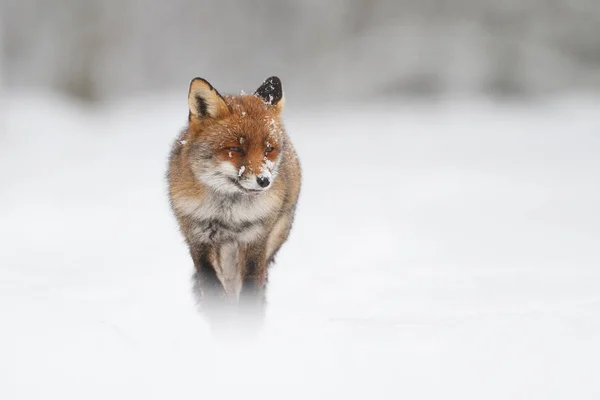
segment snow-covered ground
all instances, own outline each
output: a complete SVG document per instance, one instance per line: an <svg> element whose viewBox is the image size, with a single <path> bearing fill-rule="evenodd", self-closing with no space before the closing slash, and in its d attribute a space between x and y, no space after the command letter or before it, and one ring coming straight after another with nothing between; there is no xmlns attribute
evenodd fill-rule
<svg viewBox="0 0 600 400"><path fill-rule="evenodd" d="M187 118L186 99L128 101L95 111L51 96L15 96L5 100L0 127L0 399L472 399L600 399L600 100L589 99L553 101L543 105L495 105L480 101L458 101L435 105L393 104L349 105L326 111L287 109L285 121L304 166L304 184L294 230L270 274L268 321L260 337L242 344L214 339L195 307L191 290L192 265L167 203L164 174L170 143Z"/></svg>

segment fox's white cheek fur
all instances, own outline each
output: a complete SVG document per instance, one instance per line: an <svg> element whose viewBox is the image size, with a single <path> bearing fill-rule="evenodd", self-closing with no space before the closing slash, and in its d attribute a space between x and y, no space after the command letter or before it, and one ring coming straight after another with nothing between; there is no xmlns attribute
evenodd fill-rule
<svg viewBox="0 0 600 400"><path fill-rule="evenodd" d="M232 163L223 161L214 168L207 167L203 168L199 178L203 182L210 187L218 191L226 193L234 193L238 191L229 179L238 177L238 171Z"/></svg>
<svg viewBox="0 0 600 400"><path fill-rule="evenodd" d="M238 179L239 184L243 187L250 190L264 190L270 187L277 176L280 157L275 162L265 159L259 170L259 175L252 174L247 168L243 166L239 169L230 162L224 161L218 164L216 168L208 165L202 165L197 169L200 170L198 179L217 191L224 193L235 193L240 190L231 182L231 179ZM267 177L272 182L267 188L263 188L258 185L256 177Z"/></svg>
<svg viewBox="0 0 600 400"><path fill-rule="evenodd" d="M239 174L239 170L230 162L224 161L218 165L217 170L221 173L228 176L229 177L235 177Z"/></svg>
<svg viewBox="0 0 600 400"><path fill-rule="evenodd" d="M256 175L252 174L248 174L245 178L239 181L239 184L243 187L250 190L263 190L263 188L259 186L256 179Z"/></svg>

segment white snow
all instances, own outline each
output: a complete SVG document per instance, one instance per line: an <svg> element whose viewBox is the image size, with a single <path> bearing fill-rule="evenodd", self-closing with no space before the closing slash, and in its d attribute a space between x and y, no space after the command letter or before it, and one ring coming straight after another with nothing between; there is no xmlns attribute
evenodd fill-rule
<svg viewBox="0 0 600 400"><path fill-rule="evenodd" d="M185 121L180 118L186 102L131 101L98 112L37 93L32 97L13 96L0 119L0 243L0 399L331 399L596 399L600 397L600 156L599 100L589 99L553 101L545 105L496 105L480 102L421 105L397 104L348 106L316 112L287 108L284 123L297 149L303 168L303 186L294 229L270 273L268 318L262 335L244 345L213 339L196 309L191 290L192 264L168 205L164 175L169 147Z"/></svg>
<svg viewBox="0 0 600 400"><path fill-rule="evenodd" d="M270 160L266 157L264 157L264 164L263 169L270 170L272 170L274 166L274 162Z"/></svg>
<svg viewBox="0 0 600 400"><path fill-rule="evenodd" d="M257 176L264 178L266 178L270 180L272 179L272 173L268 168L268 167L265 163L260 166L260 174Z"/></svg>
<svg viewBox="0 0 600 400"><path fill-rule="evenodd" d="M245 166L241 166L238 173L238 177L241 177L245 171L246 167L245 169Z"/></svg>
<svg viewBox="0 0 600 400"><path fill-rule="evenodd" d="M280 128L277 124L274 118L267 119L267 123L269 128L269 136L276 144L278 138L281 134L282 132Z"/></svg>

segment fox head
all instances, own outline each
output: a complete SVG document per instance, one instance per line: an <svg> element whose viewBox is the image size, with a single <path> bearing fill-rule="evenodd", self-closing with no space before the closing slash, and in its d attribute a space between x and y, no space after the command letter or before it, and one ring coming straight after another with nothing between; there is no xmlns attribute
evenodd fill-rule
<svg viewBox="0 0 600 400"><path fill-rule="evenodd" d="M286 143L284 131L280 119L284 98L280 78L270 76L252 95L223 96L208 82L201 78L194 78L190 85L188 98L189 108L189 126L185 145L188 149L188 161L195 178L217 192L225 194L233 194L258 195L269 189L277 178L279 167Z"/></svg>

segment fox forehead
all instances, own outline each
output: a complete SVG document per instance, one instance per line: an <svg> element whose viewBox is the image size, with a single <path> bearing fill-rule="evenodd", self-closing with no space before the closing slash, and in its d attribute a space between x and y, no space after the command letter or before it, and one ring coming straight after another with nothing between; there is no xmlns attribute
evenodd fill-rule
<svg viewBox="0 0 600 400"><path fill-rule="evenodd" d="M225 99L231 110L230 119L235 125L240 134L247 140L253 141L258 140L266 141L270 140L273 145L279 140L282 134L282 130L279 121L279 114L257 97L252 95L243 95L239 96L227 96Z"/></svg>
<svg viewBox="0 0 600 400"><path fill-rule="evenodd" d="M223 96L230 111L226 117L218 119L211 119L192 129L196 133L194 139L208 140L219 147L228 142L234 142L248 146L278 145L283 135L283 130L279 117L279 112L268 106L258 97L251 95L242 95L238 96Z"/></svg>

